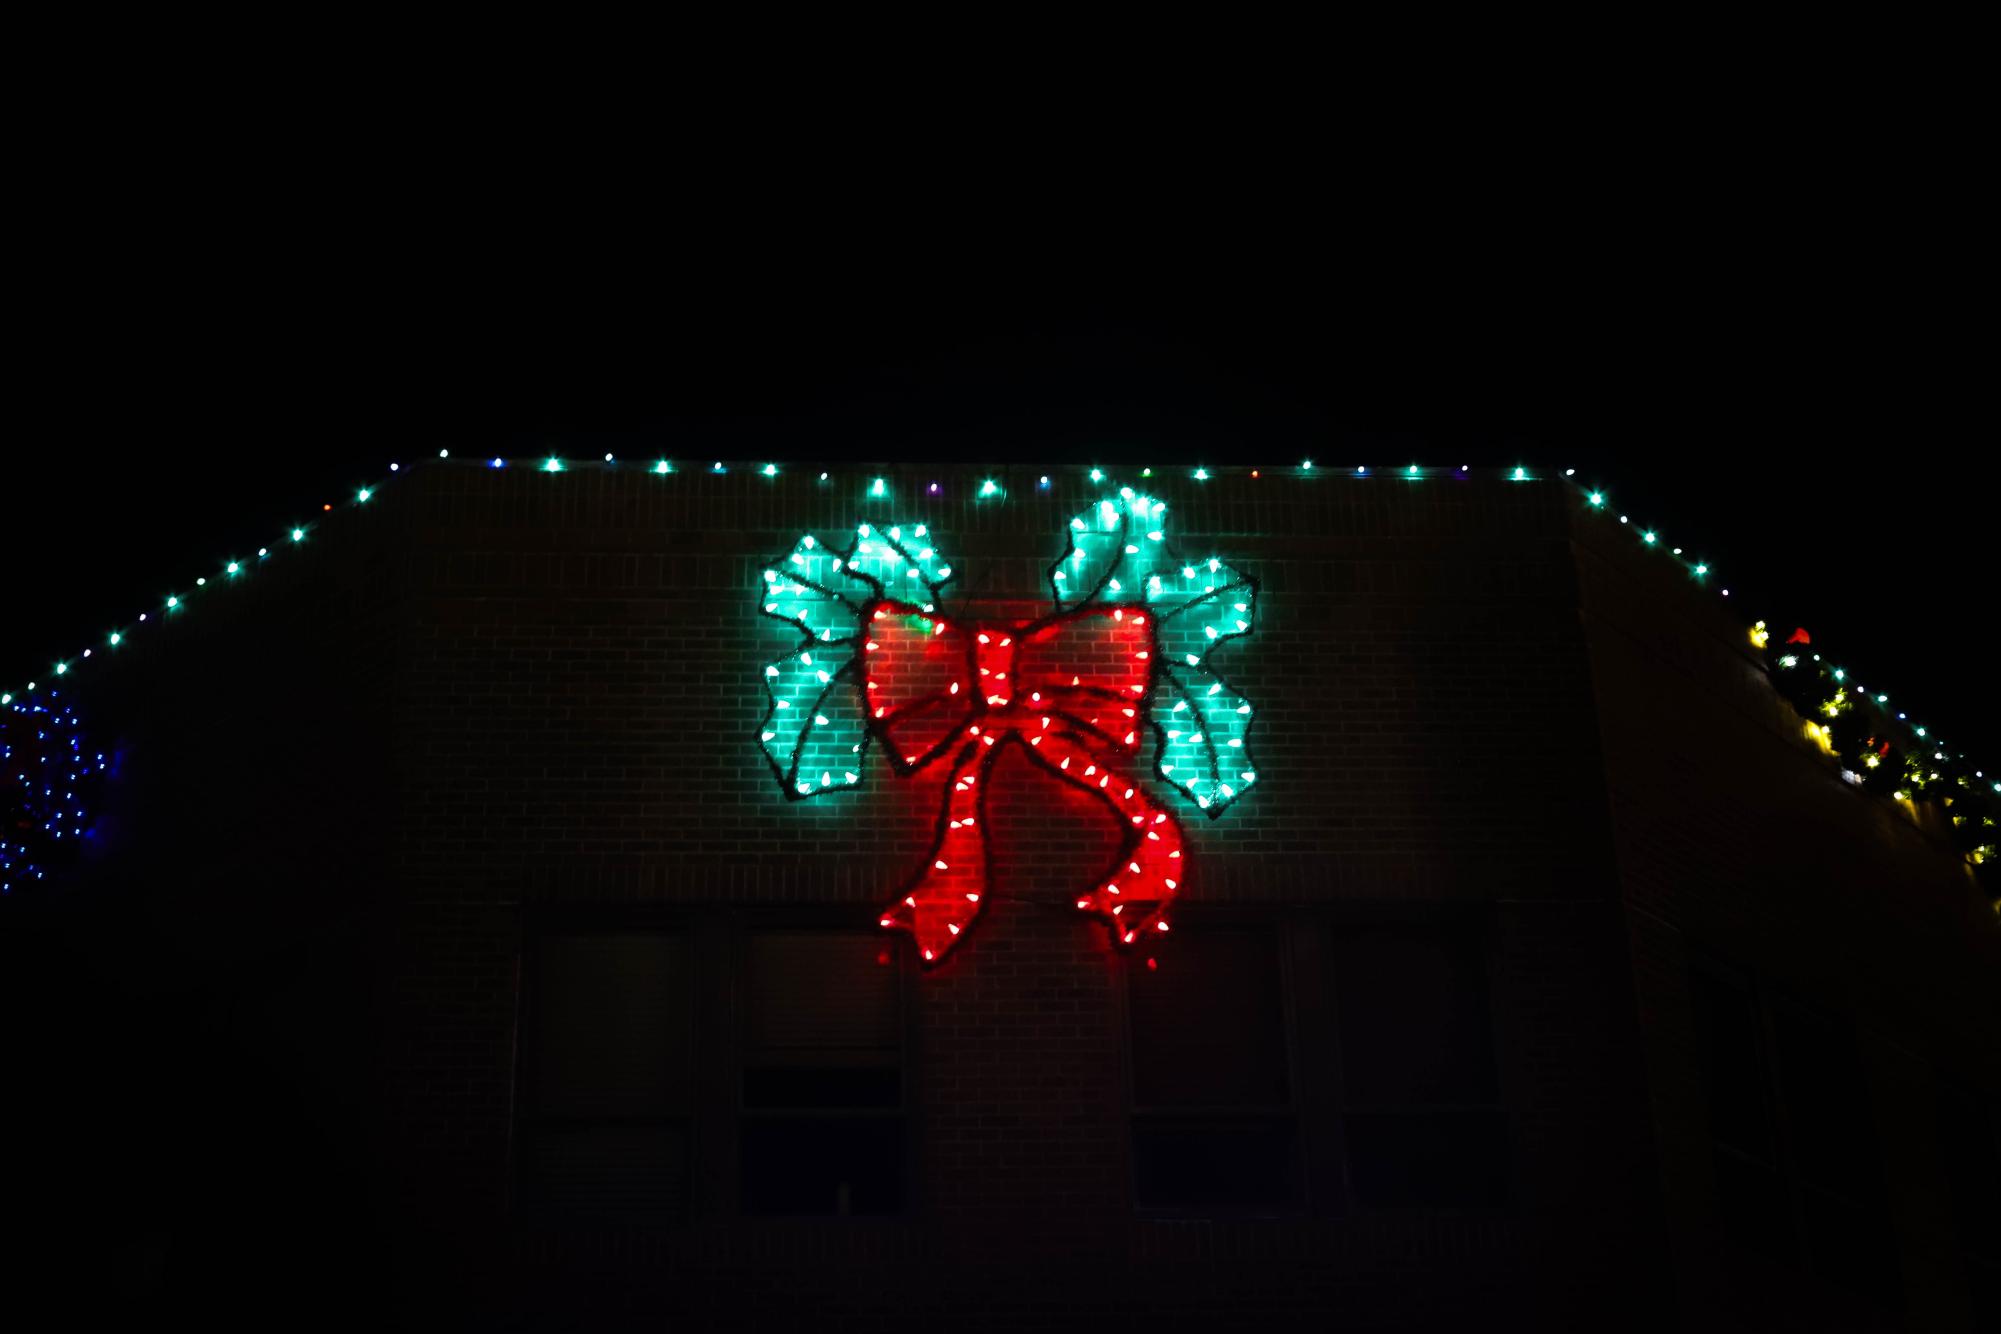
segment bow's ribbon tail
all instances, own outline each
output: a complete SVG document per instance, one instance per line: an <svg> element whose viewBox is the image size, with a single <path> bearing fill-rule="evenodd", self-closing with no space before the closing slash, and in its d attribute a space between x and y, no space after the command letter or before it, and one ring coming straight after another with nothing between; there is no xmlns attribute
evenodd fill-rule
<svg viewBox="0 0 2001 1334"><path fill-rule="evenodd" d="M1079 910L1105 916L1112 922L1114 938L1127 945L1139 942L1148 934L1168 932L1167 909L1177 896L1185 877L1184 838L1178 822L1146 793L1141 783L1118 771L1130 759L1108 746L1093 746L1075 733L1047 734L1029 748L1032 758L1060 779L1093 793L1110 806L1125 833L1120 852L1092 886L1079 893L1074 903Z"/></svg>
<svg viewBox="0 0 2001 1334"><path fill-rule="evenodd" d="M945 956L981 911L986 880L987 850L984 825L985 791L995 749L991 737L971 741L956 753L945 785L936 841L923 869L901 898L885 909L880 918L881 926L912 931L924 963L933 964Z"/></svg>

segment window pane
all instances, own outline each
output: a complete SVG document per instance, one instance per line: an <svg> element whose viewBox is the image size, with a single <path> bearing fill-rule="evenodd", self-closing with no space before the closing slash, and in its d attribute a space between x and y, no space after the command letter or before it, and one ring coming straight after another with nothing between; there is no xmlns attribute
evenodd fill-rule
<svg viewBox="0 0 2001 1334"><path fill-rule="evenodd" d="M520 1143L521 1179L524 1203L533 1208L575 1217L630 1223L673 1222L686 1215L687 1147L685 1130L677 1125L646 1127L524 1127Z"/></svg>
<svg viewBox="0 0 2001 1334"><path fill-rule="evenodd" d="M860 1215L897 1213L903 1206L903 1130L901 1118L797 1119L750 1119L741 1127L743 1202L746 1212L758 1215Z"/></svg>
<svg viewBox="0 0 2001 1334"><path fill-rule="evenodd" d="M900 1048L898 971L891 945L881 936L849 932L762 932L750 937L747 1041L752 1057L769 1052L897 1052Z"/></svg>
<svg viewBox="0 0 2001 1334"><path fill-rule="evenodd" d="M685 1104L689 1048L688 963L685 942L678 936L661 933L555 935L542 941L529 1031L535 1110L543 1116L568 1118L665 1116L679 1111Z"/></svg>
<svg viewBox="0 0 2001 1334"><path fill-rule="evenodd" d="M1497 1109L1427 1111L1407 1114L1360 1113L1344 1116L1351 1186L1358 1202L1369 1207L1492 1207L1506 1204L1509 1194L1505 1119Z"/></svg>
<svg viewBox="0 0 2001 1334"><path fill-rule="evenodd" d="M1769 1164L1776 1164L1777 1156L1772 1133L1769 1078L1756 999L1749 985L1706 966L1691 971L1696 1027L1713 1139Z"/></svg>
<svg viewBox="0 0 2001 1334"><path fill-rule="evenodd" d="M1139 1107L1267 1107L1286 1104L1289 1086L1278 952L1274 935L1262 930L1195 929L1175 933L1175 946L1157 969L1129 969L1134 1098Z"/></svg>
<svg viewBox="0 0 2001 1334"><path fill-rule="evenodd" d="M1467 930L1429 930L1398 927L1337 931L1333 951L1345 1105L1357 1109L1497 1103L1498 1083L1483 938Z"/></svg>
<svg viewBox="0 0 2001 1334"><path fill-rule="evenodd" d="M1288 1205L1295 1196L1294 1146L1295 1128L1291 1118L1218 1119L1171 1117L1139 1117L1134 1125L1134 1164L1136 1197L1145 1207L1233 1208Z"/></svg>

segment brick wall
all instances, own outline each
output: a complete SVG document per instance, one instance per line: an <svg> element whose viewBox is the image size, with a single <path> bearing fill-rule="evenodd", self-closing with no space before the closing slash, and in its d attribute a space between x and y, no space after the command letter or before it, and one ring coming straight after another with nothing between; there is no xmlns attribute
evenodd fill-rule
<svg viewBox="0 0 2001 1334"><path fill-rule="evenodd" d="M865 928L929 846L941 771L899 780L873 755L853 791L786 802L755 745L763 668L789 641L755 610L760 569L805 530L834 537L858 522L928 522L978 615L1037 599L1067 520L1099 492L1067 468L1046 493L1030 471L884 469L890 501L811 476L435 467L414 470L231 605L195 606L168 646L121 664L93 700L145 782L97 874L144 901L150 874L241 954L268 955L278 940L349 941L349 982L300 1041L347 1090L334 1134L355 1162L357 1205L389 1241L379 1270L459 1312L687 1316L706 1326L753 1326L817 1309L872 1323L1098 1327L1146 1312L1148 1325L1404 1326L1516 1317L1537 1327L1620 1328L1673 1319L1670 1263L1698 1311L1714 1287L1681 1236L1667 1249L1660 1198L1684 1234L1702 1206L1686 1143L1702 1102L1689 1068L1678 942L1698 922L1724 946L1782 951L1801 918L1852 917L1856 949L1826 965L1877 1012L1935 1027L1943 1050L1980 1039L1965 1014L1991 984L1968 964L1945 981L1951 1003L1894 986L1916 960L1978 948L1931 844L1817 772L1724 634L1596 545L1555 485L1331 478L1162 482L1176 544L1260 579L1259 623L1224 668L1255 704L1256 789L1217 821L1169 797L1191 840L1177 927L1238 918L1277 924L1286 949L1307 1158L1314 1159L1328 1031L1313 1002L1320 923L1460 909L1491 923L1497 1040L1517 1189L1500 1211L1369 1211L1343 1191L1338 1163L1312 1168L1303 1205L1279 1217L1151 1218L1132 1204L1123 970L1103 925L1068 911L1081 865L1106 845L1101 817L1008 758L995 776L993 896L966 942L912 986L913 1196L905 1218L818 1221L746 1219L715 1195L682 1226L649 1230L545 1226L523 1215L510 1186L521 962L538 919L584 909L672 912L733 929L812 914ZM1794 820L1829 888L1788 884L1751 850L1781 820ZM207 945L178 937L145 943L161 974L202 971ZM934 476L957 498L990 473L1005 482L1006 500L924 500ZM1920 883L1891 900L1855 863ZM1895 957L1877 974L1856 965L1868 938ZM1772 770L1716 762L1710 741ZM343 1013L367 1040L333 1043Z"/></svg>

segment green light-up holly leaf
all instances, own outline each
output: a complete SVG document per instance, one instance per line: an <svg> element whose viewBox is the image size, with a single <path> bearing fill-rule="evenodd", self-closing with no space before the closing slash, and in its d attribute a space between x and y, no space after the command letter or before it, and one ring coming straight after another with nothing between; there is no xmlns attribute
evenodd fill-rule
<svg viewBox="0 0 2001 1334"><path fill-rule="evenodd" d="M1255 713L1248 699L1214 669L1210 658L1223 645L1250 632L1256 616L1257 583L1229 572L1232 582L1213 584L1200 595L1160 615L1156 636L1161 656L1149 702L1149 716L1159 741L1155 771L1213 817L1218 815L1258 780L1248 745L1248 732ZM1217 568L1203 573L1221 578L1228 569L1217 562Z"/></svg>
<svg viewBox="0 0 2001 1334"><path fill-rule="evenodd" d="M1133 601L1129 563L1131 542L1128 535L1134 527L1133 502L1138 500L1151 512L1152 503L1128 490L1116 501L1107 499L1069 520L1066 549L1047 572L1052 595L1059 610L1096 600Z"/></svg>
<svg viewBox="0 0 2001 1334"><path fill-rule="evenodd" d="M791 553L762 570L760 613L790 626L799 637L791 649L761 670L769 703L759 724L760 747L787 797L798 799L858 784L869 739L857 683L861 606L845 573L846 559L809 535L801 538Z"/></svg>
<svg viewBox="0 0 2001 1334"><path fill-rule="evenodd" d="M1127 487L1070 520L1065 553L1048 570L1050 588L1059 608L1110 602L1147 608L1154 613L1158 659L1148 700L1149 718L1159 740L1156 772L1213 817L1220 813L1257 780L1247 741L1253 710L1245 696L1214 670L1209 658L1221 646L1250 632L1255 620L1257 583L1215 557L1186 558L1166 539L1167 505Z"/></svg>
<svg viewBox="0 0 2001 1334"><path fill-rule="evenodd" d="M831 655L809 641L797 653L766 666L765 681L770 703L760 725L760 745L787 796L797 799L857 784L869 738L854 677L858 669L851 649Z"/></svg>
<svg viewBox="0 0 2001 1334"><path fill-rule="evenodd" d="M862 603L850 596L841 553L831 550L809 534L800 538L791 553L762 570L763 587L760 610L763 614L798 628L807 639L827 643L854 639Z"/></svg>
<svg viewBox="0 0 2001 1334"><path fill-rule="evenodd" d="M1235 585L1247 582L1241 574L1212 556L1189 560L1168 541L1166 503L1124 487L1115 498L1105 499L1069 520L1065 553L1047 570L1052 596L1060 609L1095 601L1145 605L1167 620Z"/></svg>
<svg viewBox="0 0 2001 1334"><path fill-rule="evenodd" d="M934 609L945 585L955 577L952 567L938 554L926 524L881 528L865 523L857 526L853 542L840 558L840 574L863 590L862 597L888 598L916 606L927 612Z"/></svg>
<svg viewBox="0 0 2001 1334"><path fill-rule="evenodd" d="M759 724L759 745L787 797L799 799L853 786L860 781L861 763L870 743L858 654L865 640L862 621L871 606L885 597L931 612L953 573L931 544L925 524L879 530L863 523L846 549L836 551L809 535L801 537L791 552L761 571L760 612L796 630L798 638L791 650L762 668L769 703Z"/></svg>
<svg viewBox="0 0 2001 1334"><path fill-rule="evenodd" d="M1248 750L1247 735L1253 714L1248 698L1221 678L1200 669L1161 669L1153 696L1151 718L1160 742L1155 770L1214 818L1256 782L1257 774Z"/></svg>

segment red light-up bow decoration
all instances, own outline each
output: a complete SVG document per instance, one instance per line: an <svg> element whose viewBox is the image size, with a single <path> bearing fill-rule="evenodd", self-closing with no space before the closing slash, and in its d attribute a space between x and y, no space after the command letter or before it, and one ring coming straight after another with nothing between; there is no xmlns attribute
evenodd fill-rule
<svg viewBox="0 0 2001 1334"><path fill-rule="evenodd" d="M1134 770L1148 730L1158 739L1155 773L1215 818L1257 780L1245 745L1252 706L1208 664L1217 646L1248 633L1255 618L1256 583L1214 559L1187 564L1168 547L1163 529L1166 506L1128 489L1070 521L1068 548L1047 572L1056 607L1032 622L979 623L938 613L937 604L952 573L929 543L928 529L860 525L847 548L835 552L809 535L764 572L763 612L802 632L793 652L763 669L770 703L760 727L760 743L786 795L798 800L854 785L870 743L886 746L894 772L907 776L945 760L950 767L934 845L917 877L881 916L883 926L911 930L927 964L941 960L978 916L990 874L985 802L996 757L1011 742L1052 777L1097 796L1124 831L1118 856L1074 899L1077 909L1105 916L1123 945L1169 928L1165 913L1186 880L1185 843L1178 821L1148 793Z"/></svg>

